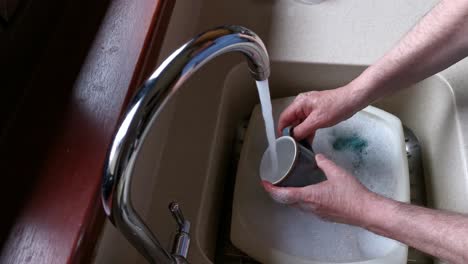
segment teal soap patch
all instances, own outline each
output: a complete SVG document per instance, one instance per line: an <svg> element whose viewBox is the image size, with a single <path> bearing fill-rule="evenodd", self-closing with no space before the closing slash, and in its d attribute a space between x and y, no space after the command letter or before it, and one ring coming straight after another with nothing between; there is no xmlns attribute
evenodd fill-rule
<svg viewBox="0 0 468 264"><path fill-rule="evenodd" d="M367 154L366 149L368 145L368 141L360 137L356 134L348 136L337 136L334 140L332 144L334 150L339 151L349 151L355 154L358 160L353 161L353 166L356 168L361 167L364 161L363 156Z"/></svg>
<svg viewBox="0 0 468 264"><path fill-rule="evenodd" d="M368 145L367 141L363 139L356 135L351 135L353 136L345 137L337 137L333 143L333 148L338 151L347 150L349 150L358 153L362 153L364 150Z"/></svg>

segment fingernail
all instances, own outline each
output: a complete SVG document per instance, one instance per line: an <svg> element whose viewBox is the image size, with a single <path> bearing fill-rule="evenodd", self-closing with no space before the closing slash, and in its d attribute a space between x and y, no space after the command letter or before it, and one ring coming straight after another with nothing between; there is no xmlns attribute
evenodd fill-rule
<svg viewBox="0 0 468 264"><path fill-rule="evenodd" d="M316 154L315 158L317 162L319 162L324 160L324 156L321 154Z"/></svg>

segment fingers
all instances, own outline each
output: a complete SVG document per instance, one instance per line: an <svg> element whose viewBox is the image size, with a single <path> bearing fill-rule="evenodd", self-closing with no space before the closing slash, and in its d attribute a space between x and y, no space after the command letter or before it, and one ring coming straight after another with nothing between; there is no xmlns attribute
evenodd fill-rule
<svg viewBox="0 0 468 264"><path fill-rule="evenodd" d="M314 115L310 114L307 117L306 114L302 109L301 102L297 102L293 103L284 110L281 115L279 119L278 126L278 133L281 134L283 129L288 126L294 126L294 136L297 140L301 140L305 138L312 140L315 134L317 123L314 117Z"/></svg>
<svg viewBox="0 0 468 264"><path fill-rule="evenodd" d="M309 139L314 137L315 133L315 132L318 128L317 118L314 114L310 114L304 121L295 127L294 128L294 136L296 140L301 140L305 138Z"/></svg>
<svg viewBox="0 0 468 264"><path fill-rule="evenodd" d="M292 125L293 126L299 123L305 118L307 117L303 116L302 105L301 101L297 100L296 100L288 106L281 114L278 123L278 130L279 134L281 134L283 129L288 126Z"/></svg>
<svg viewBox="0 0 468 264"><path fill-rule="evenodd" d="M318 153L315 157L317 165L325 174L328 179L332 179L337 177L335 176L345 173L343 170L332 161L328 159L323 155Z"/></svg>
<svg viewBox="0 0 468 264"><path fill-rule="evenodd" d="M285 187L278 187L266 181L262 181L262 184L265 189L276 202L284 204L294 204L298 202L303 200L303 196L301 188Z"/></svg>

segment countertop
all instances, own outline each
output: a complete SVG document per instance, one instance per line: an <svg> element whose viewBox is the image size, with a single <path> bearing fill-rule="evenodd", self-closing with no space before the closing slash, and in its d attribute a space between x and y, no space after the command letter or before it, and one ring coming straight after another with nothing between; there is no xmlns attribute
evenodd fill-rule
<svg viewBox="0 0 468 264"><path fill-rule="evenodd" d="M98 2L92 1L62 1L60 11L49 36L44 36L45 43L30 76L23 76L27 83L21 102L16 109L13 121L2 135L2 172L4 185L1 198L6 205L2 212L2 249L0 257L0 263L88 263L104 219L99 194L103 162L117 123L128 99L154 66L172 9L174 0L156 0L130 1L118 0Z"/></svg>

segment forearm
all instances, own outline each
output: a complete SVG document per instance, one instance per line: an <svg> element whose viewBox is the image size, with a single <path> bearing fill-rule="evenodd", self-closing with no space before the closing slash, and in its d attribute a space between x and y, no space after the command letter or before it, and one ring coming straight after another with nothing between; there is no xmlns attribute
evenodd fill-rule
<svg viewBox="0 0 468 264"><path fill-rule="evenodd" d="M373 232L402 242L413 247L451 263L468 263L468 217L460 214L435 210L412 205L398 202L376 195L369 201L367 213L363 214L362 226Z"/></svg>
<svg viewBox="0 0 468 264"><path fill-rule="evenodd" d="M450 66L468 55L468 0L443 0L428 13L397 45L370 67L351 83L351 87L361 96L363 106L370 104L375 100L383 96L394 92L426 78Z"/></svg>

